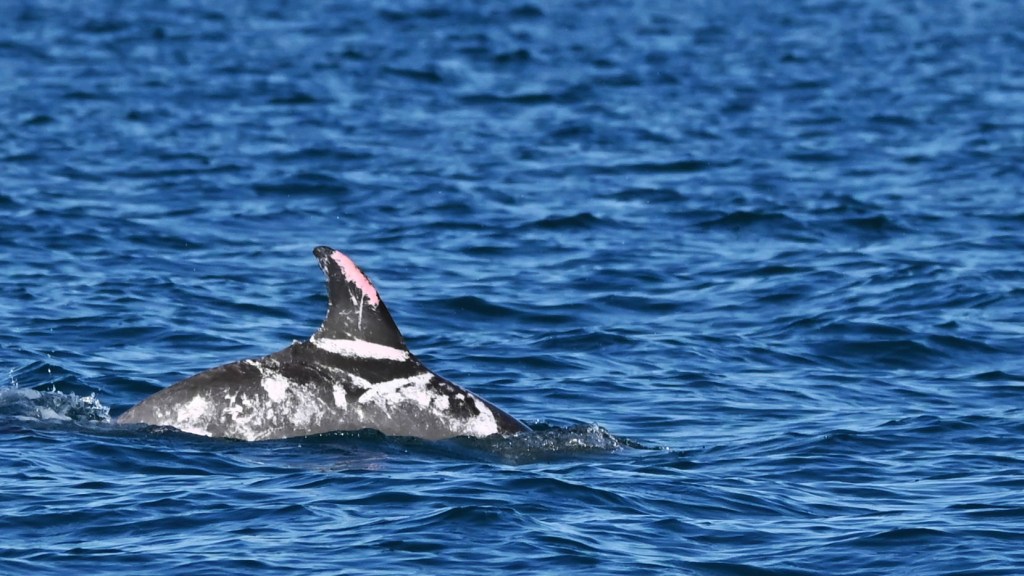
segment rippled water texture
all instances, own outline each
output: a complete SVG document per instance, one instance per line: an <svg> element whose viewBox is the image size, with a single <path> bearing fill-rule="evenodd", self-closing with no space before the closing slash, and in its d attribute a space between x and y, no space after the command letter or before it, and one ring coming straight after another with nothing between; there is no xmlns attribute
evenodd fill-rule
<svg viewBox="0 0 1024 576"><path fill-rule="evenodd" d="M9 1L0 29L0 574L482 574L1020 574L1024 568L1024 2L860 2L349 2ZM362 432L252 444L112 425L109 418L180 378L232 360L264 355L312 334L326 311L324 281L310 250L321 243L343 249L370 274L413 350L431 367L536 428L524 437L429 442Z"/></svg>

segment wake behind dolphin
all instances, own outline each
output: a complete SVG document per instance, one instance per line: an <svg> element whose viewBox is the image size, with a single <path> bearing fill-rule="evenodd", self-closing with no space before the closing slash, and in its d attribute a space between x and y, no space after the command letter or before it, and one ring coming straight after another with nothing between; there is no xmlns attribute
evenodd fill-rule
<svg viewBox="0 0 1024 576"><path fill-rule="evenodd" d="M335 431L374 429L389 435L412 436L431 440L460 436L480 437L529 431L529 427L481 398L428 370L408 349L401 334L371 281L345 254L322 245L313 251L327 279L329 306L323 325L311 338L264 357L238 361L204 371L152 395L119 416L118 422L171 426L195 434L251 440L277 439Z"/></svg>

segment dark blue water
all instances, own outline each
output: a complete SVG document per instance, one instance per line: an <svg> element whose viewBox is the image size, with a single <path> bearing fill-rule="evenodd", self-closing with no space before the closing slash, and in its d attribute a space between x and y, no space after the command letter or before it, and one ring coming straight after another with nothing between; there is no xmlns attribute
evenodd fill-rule
<svg viewBox="0 0 1024 576"><path fill-rule="evenodd" d="M0 574L484 574L1020 574L1024 564L1024 8L1023 2L588 2L244 2L219 4L166 0L72 2L4 0L0 37ZM250 443L115 426L109 419L163 386L217 364L276 351L316 330L327 306L323 278L309 250L320 243L342 249L370 273L412 348L428 365L537 428L523 438L429 442L364 432Z"/></svg>

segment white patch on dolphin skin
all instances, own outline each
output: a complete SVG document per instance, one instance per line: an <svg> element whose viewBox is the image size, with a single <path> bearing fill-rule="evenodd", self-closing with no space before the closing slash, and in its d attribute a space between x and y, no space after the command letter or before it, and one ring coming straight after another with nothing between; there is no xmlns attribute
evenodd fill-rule
<svg viewBox="0 0 1024 576"><path fill-rule="evenodd" d="M173 422L168 423L185 432L205 436L211 436L211 432L207 428L210 419L208 412L210 405L205 397L198 395L179 408Z"/></svg>
<svg viewBox="0 0 1024 576"><path fill-rule="evenodd" d="M250 441L259 439L259 430L265 423L266 415L246 393L235 397L224 412L231 416L231 436Z"/></svg>
<svg viewBox="0 0 1024 576"><path fill-rule="evenodd" d="M297 435L294 431L309 430L311 434L325 429L325 421L337 412L328 399L322 398L316 387L302 385L286 378L276 369L279 365L276 361L268 360L258 361L246 359L243 363L259 370L258 388L235 392L227 391L215 397L198 395L179 405L173 411L159 410L155 412L161 423L171 425L185 432L207 436L222 436L251 441ZM265 394L258 393L261 387Z"/></svg>
<svg viewBox="0 0 1024 576"><path fill-rule="evenodd" d="M327 413L327 407L321 398L310 390L305 389L288 402L288 411L282 416L293 426L307 430L318 428Z"/></svg>
<svg viewBox="0 0 1024 576"><path fill-rule="evenodd" d="M399 378L374 384L359 398L358 403L362 405L372 405L385 412L406 410L410 403L435 417L438 421L445 422L445 427L451 430L454 435L463 436L485 437L499 432L498 424L493 412L472 394L459 392L456 397L473 405L478 411L477 415L467 418L458 418L450 413L451 399L447 393L431 389L427 386L437 377L429 371L404 378Z"/></svg>
<svg viewBox="0 0 1024 576"><path fill-rule="evenodd" d="M324 338L313 338L309 339L311 343L324 351L348 357L401 361L408 360L410 356L409 351L361 340L355 340Z"/></svg>
<svg viewBox="0 0 1024 576"><path fill-rule="evenodd" d="M498 433L498 425L493 413L488 407L484 405L474 396L470 395L470 399L480 413L476 416L466 420L452 420L453 430L461 435L480 437L486 437Z"/></svg>
<svg viewBox="0 0 1024 576"><path fill-rule="evenodd" d="M313 389L292 384L279 374L268 370L260 383L269 396L265 399L260 395L240 394L231 398L222 413L230 416L230 420L221 422L227 425L221 435L251 441L279 437L278 433L283 429L303 429L316 430L330 413L332 409Z"/></svg>
<svg viewBox="0 0 1024 576"><path fill-rule="evenodd" d="M372 383L365 379L353 373L348 373L347 375L351 380L354 386L363 390L369 389L372 385Z"/></svg>
<svg viewBox="0 0 1024 576"><path fill-rule="evenodd" d="M282 402L287 396L288 389L291 382L278 373L269 371L262 374L261 385L266 392L271 402Z"/></svg>
<svg viewBox="0 0 1024 576"><path fill-rule="evenodd" d="M371 388L360 397L358 402L362 404L372 403L382 407L387 407L406 401L411 401L424 409L430 406L431 399L438 397L427 390L426 386L435 376L427 371L407 378L400 378L374 384Z"/></svg>
<svg viewBox="0 0 1024 576"><path fill-rule="evenodd" d="M444 394L439 394L434 397L434 402L437 408L442 411L448 411L450 407L450 400L448 396Z"/></svg>
<svg viewBox="0 0 1024 576"><path fill-rule="evenodd" d="M200 419L205 413L208 407L208 402L204 397L196 395L186 404L180 408L177 416L179 421L194 421Z"/></svg>
<svg viewBox="0 0 1024 576"><path fill-rule="evenodd" d="M346 393L343 387L338 384L334 384L332 388L332 393L335 406L339 408L343 408L347 406L347 400Z"/></svg>

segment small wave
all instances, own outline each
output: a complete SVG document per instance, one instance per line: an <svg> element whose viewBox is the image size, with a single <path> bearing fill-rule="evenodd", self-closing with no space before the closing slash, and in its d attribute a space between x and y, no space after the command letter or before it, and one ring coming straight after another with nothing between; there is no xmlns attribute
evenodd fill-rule
<svg viewBox="0 0 1024 576"><path fill-rule="evenodd" d="M94 395L80 396L74 393L65 393L53 389L41 391L29 388L8 387L0 389L0 417L10 417L22 420L57 421L68 422L110 422L109 408L103 405Z"/></svg>
<svg viewBox="0 0 1024 576"><path fill-rule="evenodd" d="M333 196L347 193L349 189L348 183L343 180L331 175L318 172L298 172L281 179L259 182L252 185L253 190L258 194L265 195L294 195Z"/></svg>
<svg viewBox="0 0 1024 576"><path fill-rule="evenodd" d="M506 318L517 314L516 310L476 296L458 296L454 297L435 300L431 303L436 304L440 310L464 317L485 319L498 318Z"/></svg>
<svg viewBox="0 0 1024 576"><path fill-rule="evenodd" d="M545 230L575 230L590 229L598 227L606 223L605 220L588 212L582 212L574 215L560 216L549 216L539 220L524 225L524 227L536 227Z"/></svg>
<svg viewBox="0 0 1024 576"><path fill-rule="evenodd" d="M698 159L678 159L674 160L641 162L623 165L612 169L624 170L634 172L654 174L674 174L700 172L715 167L718 163L713 161Z"/></svg>
<svg viewBox="0 0 1024 576"><path fill-rule="evenodd" d="M718 215L714 218L701 223L701 227L709 229L720 228L734 230L753 228L760 226L804 228L802 223L783 213L777 212L760 212L740 210Z"/></svg>
<svg viewBox="0 0 1024 576"><path fill-rule="evenodd" d="M343 451L343 458L330 468L347 468L353 463L352 455L373 454L377 466L382 455L391 454L407 456L411 451L429 459L442 458L473 461L498 462L514 465L571 460L592 456L606 455L625 449L659 450L629 439L617 437L597 423L560 426L531 422L532 431L508 436L495 435L485 438L459 437L438 441L431 441L411 437L387 436L377 430L341 431L270 442L299 443L321 450L329 447L335 456L337 450ZM165 432L174 428L161 428Z"/></svg>
<svg viewBox="0 0 1024 576"><path fill-rule="evenodd" d="M648 188L640 187L630 187L610 194L606 196L612 200L623 202L635 202L645 204L672 204L677 203L683 200L683 195L679 192L671 188L652 187Z"/></svg>
<svg viewBox="0 0 1024 576"><path fill-rule="evenodd" d="M483 439L461 438L456 440L461 447L495 456L506 462L519 464L578 457L586 455L608 453L627 448L647 448L632 440L617 437L599 424L580 424L564 427L535 423L531 432L507 436L496 436Z"/></svg>

